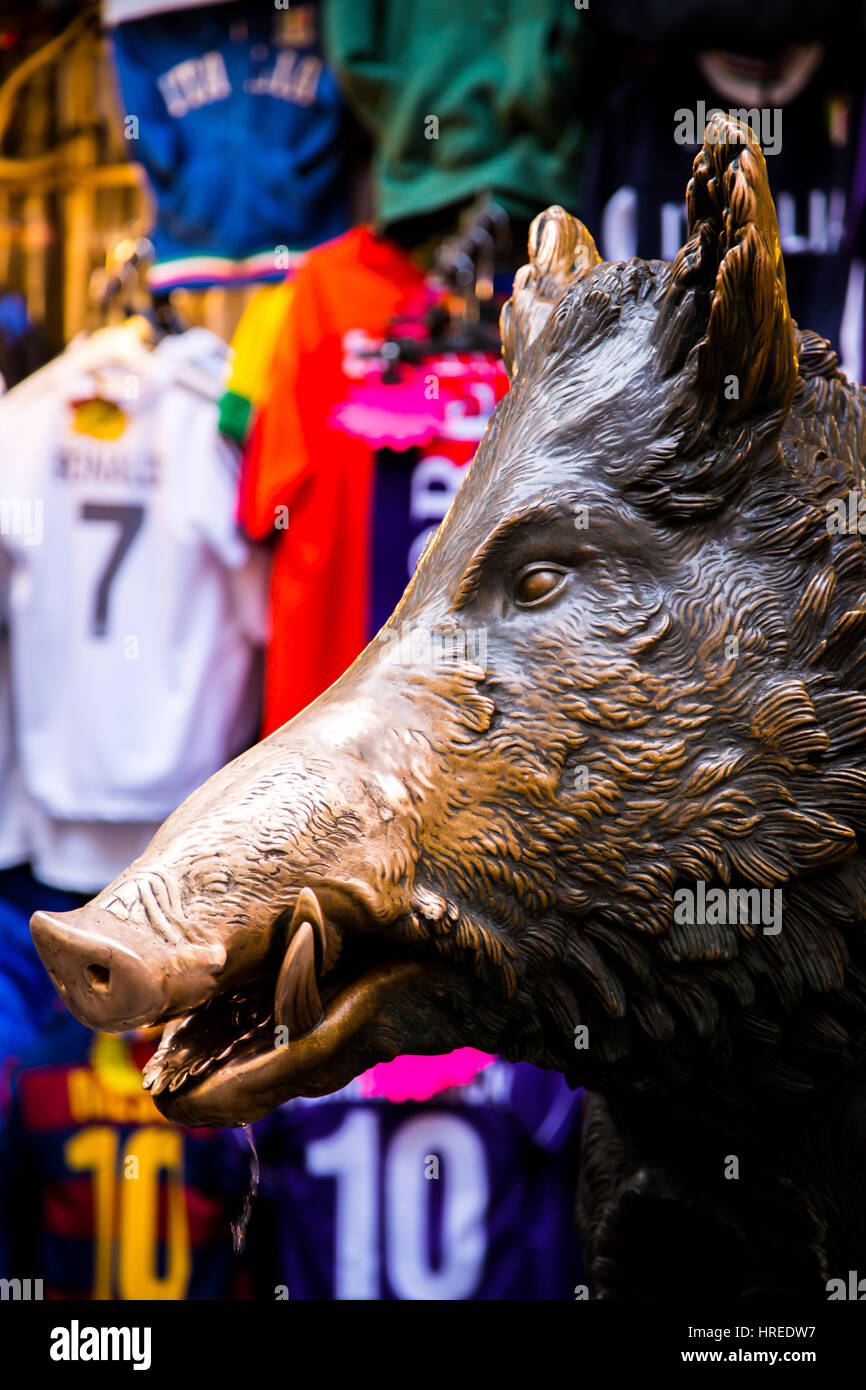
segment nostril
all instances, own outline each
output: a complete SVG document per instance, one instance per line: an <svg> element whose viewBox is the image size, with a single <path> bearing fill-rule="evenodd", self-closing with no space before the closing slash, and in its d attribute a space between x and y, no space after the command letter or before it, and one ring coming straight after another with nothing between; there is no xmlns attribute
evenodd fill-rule
<svg viewBox="0 0 866 1390"><path fill-rule="evenodd" d="M107 967L97 964L91 964L85 968L85 976L91 989L99 993L106 993L110 987L110 972Z"/></svg>

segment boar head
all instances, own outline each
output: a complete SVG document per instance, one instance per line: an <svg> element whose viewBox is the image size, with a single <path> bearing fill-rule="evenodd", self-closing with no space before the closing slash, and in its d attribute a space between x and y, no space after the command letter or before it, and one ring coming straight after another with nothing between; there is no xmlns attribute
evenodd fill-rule
<svg viewBox="0 0 866 1390"><path fill-rule="evenodd" d="M54 982L80 1020L101 1030L169 1022L145 1080L165 1115L189 1125L252 1121L289 1096L330 1092L379 1059L470 1045L561 1070L575 1084L640 1088L711 1074L740 1095L761 1084L808 1088L826 1068L863 1058L863 978L851 940L866 911L866 871L856 843L866 817L866 709L859 639L866 625L866 585L860 536L829 533L825 502L863 485L862 397L840 376L828 345L791 323L774 208L761 151L748 129L716 116L687 189L689 237L674 262L602 264L586 231L557 207L539 217L502 326L511 383L462 486L389 623L341 679L295 719L214 776L167 820L141 858L86 907L61 917L35 916L32 935ZM677 924L673 894L697 882L784 891L784 929L770 936L753 924Z"/></svg>

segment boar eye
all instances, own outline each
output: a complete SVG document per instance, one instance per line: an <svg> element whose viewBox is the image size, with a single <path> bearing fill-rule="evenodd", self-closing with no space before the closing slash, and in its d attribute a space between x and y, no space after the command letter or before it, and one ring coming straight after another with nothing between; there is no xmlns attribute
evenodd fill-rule
<svg viewBox="0 0 866 1390"><path fill-rule="evenodd" d="M556 591L563 583L566 571L550 564L537 564L525 568L517 578L515 589L515 601L522 606L532 606L538 604Z"/></svg>

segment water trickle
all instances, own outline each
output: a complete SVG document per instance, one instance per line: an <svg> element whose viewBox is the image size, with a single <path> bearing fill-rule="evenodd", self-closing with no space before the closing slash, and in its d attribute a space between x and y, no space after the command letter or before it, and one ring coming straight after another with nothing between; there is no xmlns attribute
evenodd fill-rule
<svg viewBox="0 0 866 1390"><path fill-rule="evenodd" d="M242 1214L231 1222L234 1253L239 1254L244 1253L246 1234L251 1214L253 1201L258 1191L260 1179L260 1165L251 1127L245 1124L243 1127L251 1150L250 1177L250 1187L244 1198Z"/></svg>

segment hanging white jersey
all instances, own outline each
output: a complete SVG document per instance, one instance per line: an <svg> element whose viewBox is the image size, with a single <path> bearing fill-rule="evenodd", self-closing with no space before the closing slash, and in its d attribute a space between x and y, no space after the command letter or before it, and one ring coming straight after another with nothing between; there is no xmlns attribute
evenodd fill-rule
<svg viewBox="0 0 866 1390"><path fill-rule="evenodd" d="M249 619L250 570L256 571L264 611L264 568L234 527L237 455L218 435L216 401L222 386L226 348L203 328L163 339L152 352L126 327L75 340L64 355L0 400L0 540L13 559L10 600L13 682L21 763L29 792L50 816L68 821L159 821L208 776L253 739L259 714L260 632Z"/></svg>
<svg viewBox="0 0 866 1390"><path fill-rule="evenodd" d="M28 822L29 861L32 873L37 880L58 889L93 895L110 883L134 860L141 855L161 822L134 823L98 821L76 822L56 819L49 816L31 801Z"/></svg>
<svg viewBox="0 0 866 1390"><path fill-rule="evenodd" d="M141 855L158 827L159 821L142 823L75 822L53 819L28 796L18 759L12 702L10 647L5 617L0 617L0 870L28 862L35 877L41 882L63 890L94 894L116 878L130 862ZM0 549L0 612L4 613L8 592L9 561Z"/></svg>

